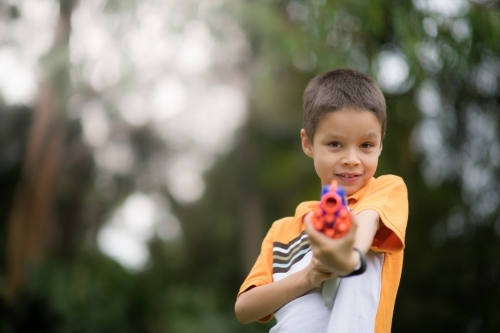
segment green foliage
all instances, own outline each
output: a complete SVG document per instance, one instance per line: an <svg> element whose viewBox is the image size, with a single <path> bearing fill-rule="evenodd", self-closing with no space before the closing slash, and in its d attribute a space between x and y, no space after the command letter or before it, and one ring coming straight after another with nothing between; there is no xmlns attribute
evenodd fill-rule
<svg viewBox="0 0 500 333"><path fill-rule="evenodd" d="M63 319L61 323L60 332L108 332L112 330L119 330L125 332L133 332L130 323L124 319L128 317L133 299L131 295L134 287L131 276L116 263L97 254L86 253L75 258L74 262L69 263L60 261L46 262L37 274L40 275L31 279L34 283L33 288L39 293L43 293L50 303Z"/></svg>

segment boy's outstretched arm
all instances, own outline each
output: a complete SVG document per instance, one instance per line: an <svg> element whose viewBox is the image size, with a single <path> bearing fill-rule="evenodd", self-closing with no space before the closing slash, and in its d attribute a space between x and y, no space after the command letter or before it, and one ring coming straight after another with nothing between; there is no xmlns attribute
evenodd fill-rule
<svg viewBox="0 0 500 333"><path fill-rule="evenodd" d="M323 282L328 279L335 278L337 275L329 270L320 263L316 258L312 258L311 262L306 268L291 275L281 280L266 285L255 287L246 291L239 296L235 305L235 312L239 321L244 324L259 320L273 313L292 300L305 294L315 288L320 287Z"/></svg>
<svg viewBox="0 0 500 333"><path fill-rule="evenodd" d="M351 212L353 222L351 229L347 235L339 239L333 239L316 230L312 225L311 220L311 212L304 217L304 221L314 256L326 267L340 275L347 275L354 271L356 267L360 262L360 254L352 249L355 247L366 254L369 250L376 232L379 228L379 216L377 212L373 210L366 210L357 215Z"/></svg>

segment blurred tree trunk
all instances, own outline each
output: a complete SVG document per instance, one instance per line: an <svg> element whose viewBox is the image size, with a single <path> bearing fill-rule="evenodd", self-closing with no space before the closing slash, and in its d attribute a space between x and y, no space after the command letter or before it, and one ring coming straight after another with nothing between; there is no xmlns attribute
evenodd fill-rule
<svg viewBox="0 0 500 333"><path fill-rule="evenodd" d="M31 126L28 135L21 180L16 191L8 221L7 296L11 301L15 299L26 283L30 274L35 271L47 248L50 225L53 218L53 206L57 179L60 168L66 132L64 117L64 108L66 97L65 91L68 85L68 48L70 31L71 15L75 0L60 0L60 13L54 35L54 41L53 46L49 53L41 59L41 66L46 73L40 86L38 101L33 113Z"/></svg>
<svg viewBox="0 0 500 333"><path fill-rule="evenodd" d="M243 275L246 276L252 267L260 251L260 247L263 237L262 232L263 228L262 207L261 201L258 191L258 182L257 163L258 153L256 145L256 139L254 134L255 128L251 109L249 119L246 125L243 129L242 141L238 148L238 154L240 175L241 193L239 207L241 247L242 259L243 265L241 266L244 270Z"/></svg>

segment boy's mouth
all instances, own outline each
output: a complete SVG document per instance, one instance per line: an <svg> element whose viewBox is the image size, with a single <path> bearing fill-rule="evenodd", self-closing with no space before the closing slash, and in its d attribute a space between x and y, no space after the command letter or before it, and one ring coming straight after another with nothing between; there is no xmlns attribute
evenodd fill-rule
<svg viewBox="0 0 500 333"><path fill-rule="evenodd" d="M357 180L362 175L355 173L340 173L342 174L337 174L337 177L341 180L345 182L353 182Z"/></svg>

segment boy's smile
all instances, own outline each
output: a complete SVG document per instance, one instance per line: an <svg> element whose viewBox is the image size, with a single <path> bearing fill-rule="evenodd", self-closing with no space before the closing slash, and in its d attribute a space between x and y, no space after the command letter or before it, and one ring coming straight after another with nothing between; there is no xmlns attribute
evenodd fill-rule
<svg viewBox="0 0 500 333"><path fill-rule="evenodd" d="M356 192L368 182L374 176L378 163L378 158L382 149L382 126L373 112L361 109L340 109L327 114L319 122L312 142L307 136L304 129L301 130L302 147L305 153L314 160L315 168L323 186L329 184L335 179L346 190L346 194L350 195Z"/></svg>

